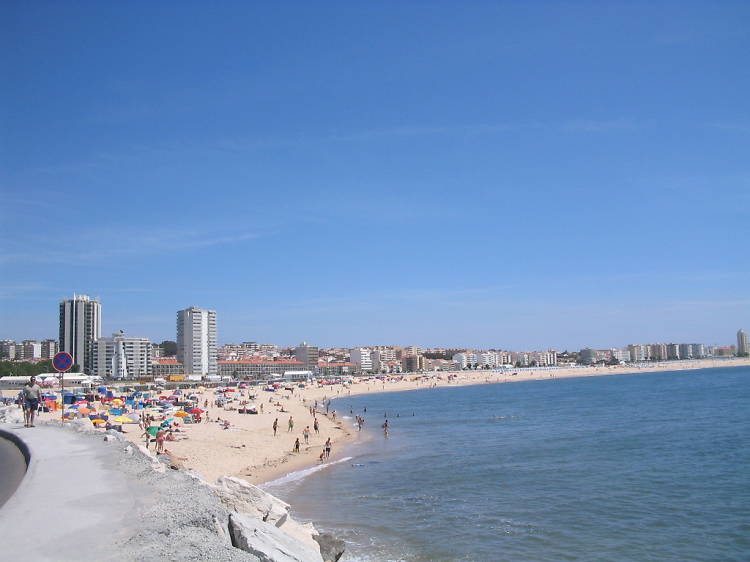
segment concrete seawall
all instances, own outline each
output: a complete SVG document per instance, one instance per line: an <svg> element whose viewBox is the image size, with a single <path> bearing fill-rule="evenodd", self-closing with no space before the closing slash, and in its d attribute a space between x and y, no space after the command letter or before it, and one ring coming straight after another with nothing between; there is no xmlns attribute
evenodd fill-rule
<svg viewBox="0 0 750 562"><path fill-rule="evenodd" d="M0 430L0 476L0 509L14 493L22 481L30 461L30 451L23 441L21 440L13 433Z"/></svg>

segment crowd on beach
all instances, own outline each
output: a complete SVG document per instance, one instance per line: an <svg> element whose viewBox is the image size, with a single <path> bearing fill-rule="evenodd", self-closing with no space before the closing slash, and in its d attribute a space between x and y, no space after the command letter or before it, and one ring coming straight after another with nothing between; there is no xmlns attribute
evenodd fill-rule
<svg viewBox="0 0 750 562"><path fill-rule="evenodd" d="M52 398L33 379L19 391L3 391L4 400L14 400L24 409L25 427L33 427L38 419L89 420L94 427L122 431L129 440L158 454L180 459L184 467L196 470L210 479L227 474L239 476L255 483L261 483L317 462L326 462L345 441L359 438L366 426L367 408L358 413L350 408L345 420L333 408L332 400L351 395L434 388L472 384L496 383L577 376L592 376L645 371L641 368L610 367L509 372L470 372L382 377L363 377L346 382L324 384L319 382L275 388L267 394L263 389L235 383L230 389L201 387L170 390L158 389L146 399L133 394L76 396L76 403L63 403L62 397ZM684 365L656 365L653 370L678 370L697 367L730 366L728 361L718 365L695 362ZM392 429L387 413L380 427L385 438Z"/></svg>

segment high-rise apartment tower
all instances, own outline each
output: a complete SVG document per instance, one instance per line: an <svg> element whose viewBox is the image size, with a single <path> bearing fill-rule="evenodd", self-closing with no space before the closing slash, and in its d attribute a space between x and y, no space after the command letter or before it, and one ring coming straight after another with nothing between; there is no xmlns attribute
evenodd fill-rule
<svg viewBox="0 0 750 562"><path fill-rule="evenodd" d="M90 373L92 368L92 360L93 342L101 337L101 305L98 297L92 299L86 295L74 295L73 299L66 299L60 302L59 309L59 349L71 354L74 362L86 373Z"/></svg>
<svg viewBox="0 0 750 562"><path fill-rule="evenodd" d="M737 333L737 355L743 357L750 355L750 344L748 340L748 333L741 329Z"/></svg>
<svg viewBox="0 0 750 562"><path fill-rule="evenodd" d="M206 310L194 307L177 312L177 358L184 366L185 373L200 375L217 375L217 331L216 312L212 310Z"/></svg>

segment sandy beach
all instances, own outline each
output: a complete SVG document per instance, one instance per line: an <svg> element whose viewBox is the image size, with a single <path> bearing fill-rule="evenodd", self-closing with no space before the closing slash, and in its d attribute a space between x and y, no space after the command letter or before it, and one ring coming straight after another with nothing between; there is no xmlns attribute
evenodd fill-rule
<svg viewBox="0 0 750 562"><path fill-rule="evenodd" d="M348 411L326 411L326 400L371 393L411 391L424 388L507 383L534 380L687 370L750 365L750 359L730 358L664 362L639 367L631 365L545 369L519 369L502 373L483 371L459 371L448 381L448 373L433 373L426 375L405 375L399 380L375 380L356 382L348 387L341 385L319 387L295 388L293 392L281 390L274 393L259 391L255 404L259 407L263 403L263 413L252 415L217 407L212 403L216 397L212 389L199 393L201 409L208 400L207 412L212 421L181 426L180 440L166 443L166 449L178 459L182 467L196 471L210 482L223 475L237 476L255 484L265 483L291 472L317 464L326 440L330 438L333 445L331 456L323 462L332 462L342 457L347 443L366 438L369 432L356 430ZM143 444L138 424L125 424L126 437L134 443ZM370 424L380 424L366 416L365 431L374 429ZM305 443L302 432L308 425L310 429L309 444ZM218 418L231 424L228 430L216 422ZM299 453L292 452L297 437L301 444ZM321 430L316 434L313 427L315 417ZM272 425L278 418L278 431L275 437ZM12 396L14 391L4 391L4 396ZM290 416L293 421L293 429L288 428ZM315 416L309 410L317 404ZM43 414L43 419L51 418L53 414ZM231 404L226 408L237 408Z"/></svg>

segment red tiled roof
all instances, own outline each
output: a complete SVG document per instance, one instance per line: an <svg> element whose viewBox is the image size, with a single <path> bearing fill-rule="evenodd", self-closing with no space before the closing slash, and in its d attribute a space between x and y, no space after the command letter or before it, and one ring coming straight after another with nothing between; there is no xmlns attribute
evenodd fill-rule
<svg viewBox="0 0 750 562"><path fill-rule="evenodd" d="M255 364L272 365L279 364L298 365L302 365L305 363L298 361L251 361L247 360L241 361L234 361L225 360L221 361L218 361L218 364Z"/></svg>

